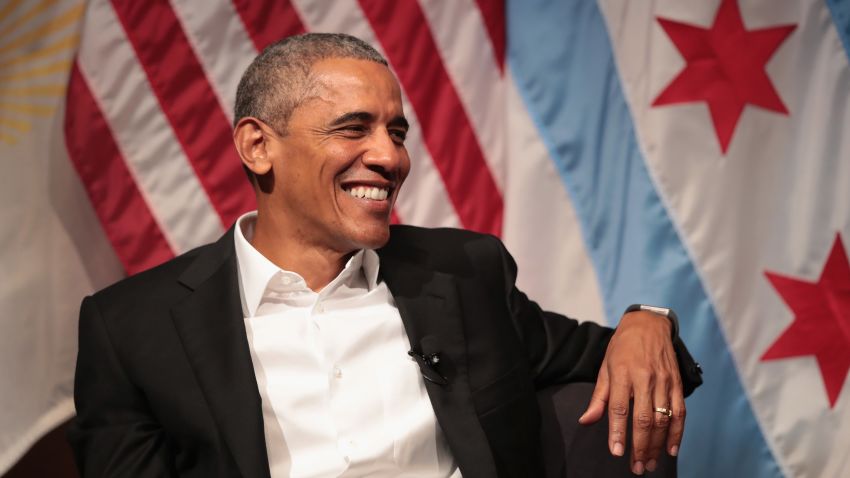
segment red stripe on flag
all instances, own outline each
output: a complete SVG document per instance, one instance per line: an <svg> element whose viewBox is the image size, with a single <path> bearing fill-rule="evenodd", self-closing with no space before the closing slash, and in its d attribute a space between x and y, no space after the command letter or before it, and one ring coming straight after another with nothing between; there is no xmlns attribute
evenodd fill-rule
<svg viewBox="0 0 850 478"><path fill-rule="evenodd" d="M253 0L233 0L234 5L243 23L257 50L261 51L267 46L285 37L302 33L306 31L297 13L289 0L267 0L263 1Z"/></svg>
<svg viewBox="0 0 850 478"><path fill-rule="evenodd" d="M483 153L463 106L443 64L421 8L415 0L388 2L369 0L359 0L363 9L385 50L411 102L422 127L425 142L442 177L451 200L464 227L477 231L501 235L503 200L484 158Z"/></svg>
<svg viewBox="0 0 850 478"><path fill-rule="evenodd" d="M506 29L505 0L476 0L492 44L497 63L502 73L504 72L504 68L506 44Z"/></svg>
<svg viewBox="0 0 850 478"><path fill-rule="evenodd" d="M186 36L171 6L165 1L133 2L113 0L113 6L142 65L162 110L168 119L183 149L225 228L229 227L240 214L256 208L254 193L242 169L240 160L232 143L231 127Z"/></svg>
<svg viewBox="0 0 850 478"><path fill-rule="evenodd" d="M163 235L126 165L107 123L76 63L72 67L67 93L67 102L64 123L65 140L69 157L82 181L97 215L114 249L128 274L139 272L172 258L174 254Z"/></svg>

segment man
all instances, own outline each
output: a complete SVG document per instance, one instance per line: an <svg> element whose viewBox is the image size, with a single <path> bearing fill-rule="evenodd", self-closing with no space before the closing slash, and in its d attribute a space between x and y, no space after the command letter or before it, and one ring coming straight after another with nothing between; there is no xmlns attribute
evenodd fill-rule
<svg viewBox="0 0 850 478"><path fill-rule="evenodd" d="M398 84L381 55L359 39L337 34L309 34L290 38L267 48L245 72L237 93L234 142L257 193L258 212L244 215L223 238L104 290L82 301L75 395L78 415L69 434L84 475L159 476L536 476L540 474L539 417L534 389L562 382L598 380L594 398L581 420L588 424L610 413L610 453L623 455L628 420L634 421L632 468L636 474L653 469L660 452L677 453L684 425L684 395L701 382L668 317L642 310L626 314L615 331L544 312L513 286L517 267L497 238L464 231L388 226L392 207L411 165L403 143L407 130Z"/></svg>

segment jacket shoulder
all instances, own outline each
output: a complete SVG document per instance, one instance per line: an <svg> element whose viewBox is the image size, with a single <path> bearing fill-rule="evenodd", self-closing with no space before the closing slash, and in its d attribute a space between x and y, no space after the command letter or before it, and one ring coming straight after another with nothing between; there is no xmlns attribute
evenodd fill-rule
<svg viewBox="0 0 850 478"><path fill-rule="evenodd" d="M215 244L207 244L191 250L152 268L125 278L91 295L100 306L106 306L110 304L120 304L124 307L134 308L152 300L164 299L178 292L186 291L186 288L179 284L178 279L195 261L199 257L212 248Z"/></svg>
<svg viewBox="0 0 850 478"><path fill-rule="evenodd" d="M418 248L428 251L439 251L444 253L471 247L503 247L500 240L495 236L463 229L446 227L438 228L430 228L406 225L391 225L390 240L383 249L387 251L395 251L399 249Z"/></svg>
<svg viewBox="0 0 850 478"><path fill-rule="evenodd" d="M479 271L500 268L502 259L508 255L503 243L495 236L457 228L427 228L404 225L393 225L391 230L389 243L381 250L382 254L406 257L410 260L427 265L436 270L458 273L471 268Z"/></svg>

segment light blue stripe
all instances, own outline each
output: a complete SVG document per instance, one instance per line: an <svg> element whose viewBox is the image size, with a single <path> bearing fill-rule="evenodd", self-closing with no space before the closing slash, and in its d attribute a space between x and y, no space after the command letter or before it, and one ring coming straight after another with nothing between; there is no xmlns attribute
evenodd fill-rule
<svg viewBox="0 0 850 478"><path fill-rule="evenodd" d="M681 318L681 334L695 357L703 364L705 384L688 400L688 422L680 462L681 477L774 477L783 476L765 441L743 389L713 309L693 265L651 181L635 137L634 127L625 101L604 22L594 0L508 0L508 61L516 82L574 203L599 280L608 317L617 319L625 306L636 301L674 306Z"/></svg>
<svg viewBox="0 0 850 478"><path fill-rule="evenodd" d="M850 61L850 0L826 0L838 33L849 59Z"/></svg>

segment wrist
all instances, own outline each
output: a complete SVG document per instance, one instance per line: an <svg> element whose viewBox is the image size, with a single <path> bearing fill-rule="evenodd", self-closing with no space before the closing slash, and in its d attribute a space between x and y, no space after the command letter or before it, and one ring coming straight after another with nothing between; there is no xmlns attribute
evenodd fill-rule
<svg viewBox="0 0 850 478"><path fill-rule="evenodd" d="M671 338L674 339L678 337L679 333L679 325L677 316L673 310L669 308L654 306L643 304L633 304L626 308L624 314L639 311L644 311L653 313L665 317L669 320L671 329Z"/></svg>

